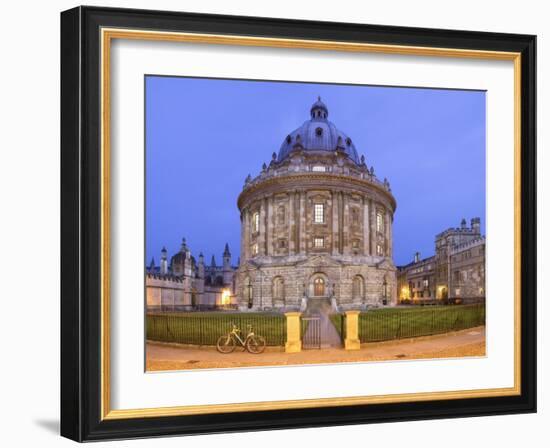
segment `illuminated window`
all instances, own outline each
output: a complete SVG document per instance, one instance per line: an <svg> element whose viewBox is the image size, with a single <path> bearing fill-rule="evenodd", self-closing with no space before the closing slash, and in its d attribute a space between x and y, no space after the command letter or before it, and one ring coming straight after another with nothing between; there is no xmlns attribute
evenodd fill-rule
<svg viewBox="0 0 550 448"><path fill-rule="evenodd" d="M260 216L258 212L256 212L253 214L252 225L252 232L255 233L259 232L259 230Z"/></svg>
<svg viewBox="0 0 550 448"><path fill-rule="evenodd" d="M376 216L376 224L377 232L383 232L384 230L384 220L383 216L381 212L378 212Z"/></svg>
<svg viewBox="0 0 550 448"><path fill-rule="evenodd" d="M376 252L378 256L383 256L384 254L383 246L381 244L377 244L376 248Z"/></svg>
<svg viewBox="0 0 550 448"><path fill-rule="evenodd" d="M324 223L324 204L314 204L314 222L317 223Z"/></svg>
<svg viewBox="0 0 550 448"><path fill-rule="evenodd" d="M326 172L326 167L324 166L313 166L312 169L313 172Z"/></svg>
<svg viewBox="0 0 550 448"><path fill-rule="evenodd" d="M314 240L314 247L317 248L323 248L324 246L324 238L322 237L315 237Z"/></svg>
<svg viewBox="0 0 550 448"><path fill-rule="evenodd" d="M259 255L258 254L258 244L256 243L252 245L251 251L253 256Z"/></svg>

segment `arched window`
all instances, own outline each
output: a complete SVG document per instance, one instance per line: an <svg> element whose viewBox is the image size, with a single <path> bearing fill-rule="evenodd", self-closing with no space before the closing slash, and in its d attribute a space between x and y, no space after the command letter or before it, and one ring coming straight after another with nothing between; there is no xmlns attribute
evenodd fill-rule
<svg viewBox="0 0 550 448"><path fill-rule="evenodd" d="M276 300L284 300L284 280L282 277L278 276L273 279L272 289L273 287L273 299Z"/></svg>
<svg viewBox="0 0 550 448"><path fill-rule="evenodd" d="M353 280L352 289L352 295L354 299L362 299L364 296L364 281L361 275L356 275Z"/></svg>
<svg viewBox="0 0 550 448"><path fill-rule="evenodd" d="M314 281L314 296L321 297L321 296L325 296L325 280L321 277L316 277Z"/></svg>

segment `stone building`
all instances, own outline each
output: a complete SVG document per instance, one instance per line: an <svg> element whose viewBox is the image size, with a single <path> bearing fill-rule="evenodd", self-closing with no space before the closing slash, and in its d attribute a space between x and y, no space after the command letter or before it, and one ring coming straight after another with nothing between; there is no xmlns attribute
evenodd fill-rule
<svg viewBox="0 0 550 448"><path fill-rule="evenodd" d="M222 256L223 262L221 266L216 265L214 255L209 266L205 265L203 253L199 254L198 261L193 257L184 237L180 250L172 256L169 263L166 247L161 250L160 266L156 266L154 258L146 269L146 302L148 311L178 311L199 310L221 308L232 308L236 306L235 287L235 275L237 267L231 265L231 255L227 243Z"/></svg>
<svg viewBox="0 0 550 448"><path fill-rule="evenodd" d="M468 228L465 219L462 220L460 227L447 229L436 236L435 247L435 255L425 259L420 259L419 253L415 254L415 260L407 265L399 267L397 277L398 282L399 300L417 302L427 301L458 302L465 303L483 301L485 297L485 237L480 234L480 218L473 218Z"/></svg>
<svg viewBox="0 0 550 448"><path fill-rule="evenodd" d="M329 109L320 99L311 106L309 120L285 137L278 153L273 153L270 163L264 164L259 175L253 178L249 175L237 202L241 215L241 260L237 275L236 292L240 309L304 309L311 303L330 302L333 308L347 309L396 303L396 269L392 260L392 226L396 203L387 180L381 181L376 177L373 166L368 167L363 156L359 156L353 141L328 120Z"/></svg>

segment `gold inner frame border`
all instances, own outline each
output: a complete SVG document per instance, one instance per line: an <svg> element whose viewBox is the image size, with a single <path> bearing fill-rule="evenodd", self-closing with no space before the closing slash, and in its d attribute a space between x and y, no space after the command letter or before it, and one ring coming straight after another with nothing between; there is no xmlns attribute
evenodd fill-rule
<svg viewBox="0 0 550 448"><path fill-rule="evenodd" d="M174 32L165 32L133 29L101 28L101 139L101 299L101 337L100 341L101 363L101 407L101 420L194 415L220 413L293 409L423 401L493 397L521 395L521 207L521 53L463 49L345 42L317 40L289 39ZM514 387L504 388L362 396L221 404L125 409L111 409L110 366L110 155L110 61L111 43L113 39L120 39L263 47L287 48L352 52L500 60L513 61L514 65Z"/></svg>

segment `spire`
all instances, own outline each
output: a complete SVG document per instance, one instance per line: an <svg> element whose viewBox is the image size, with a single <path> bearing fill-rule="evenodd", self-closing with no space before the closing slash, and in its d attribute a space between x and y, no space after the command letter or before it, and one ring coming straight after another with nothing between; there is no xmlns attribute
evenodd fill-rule
<svg viewBox="0 0 550 448"><path fill-rule="evenodd" d="M230 257L231 255L228 244L227 242L225 245L225 247L223 255L225 257Z"/></svg>
<svg viewBox="0 0 550 448"><path fill-rule="evenodd" d="M216 256L212 255L211 262L211 267L216 267L216 264L215 257Z"/></svg>
<svg viewBox="0 0 550 448"><path fill-rule="evenodd" d="M155 261L153 256L152 258L149 266L149 270L151 270L151 271L155 269Z"/></svg>
<svg viewBox="0 0 550 448"><path fill-rule="evenodd" d="M161 260L166 260L167 258L167 251L165 247L163 246L162 250L161 251Z"/></svg>
<svg viewBox="0 0 550 448"><path fill-rule="evenodd" d="M182 239L181 250L181 252L185 252L187 249L186 239L184 236Z"/></svg>

